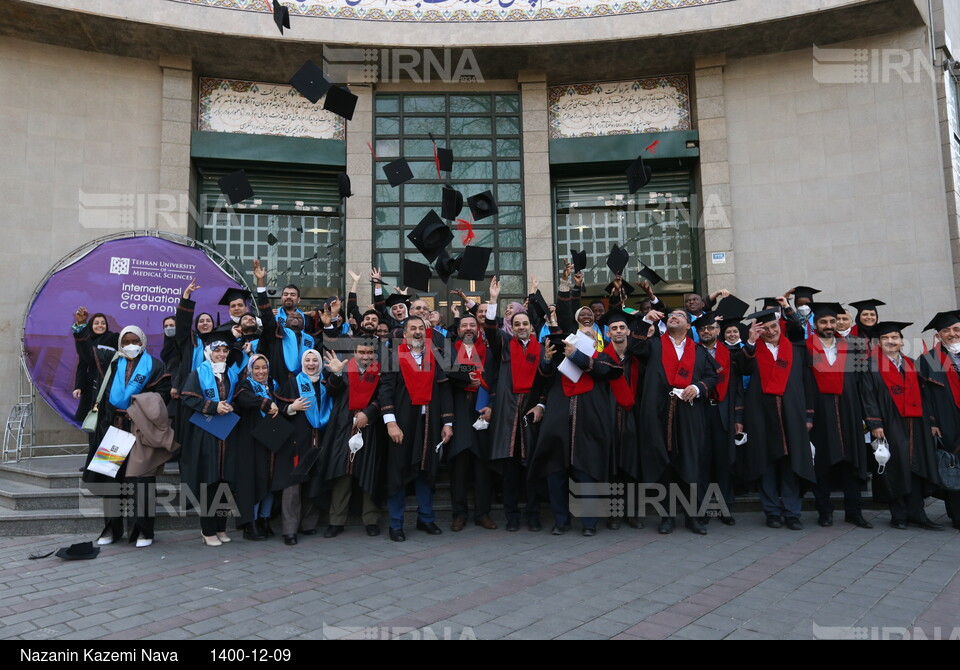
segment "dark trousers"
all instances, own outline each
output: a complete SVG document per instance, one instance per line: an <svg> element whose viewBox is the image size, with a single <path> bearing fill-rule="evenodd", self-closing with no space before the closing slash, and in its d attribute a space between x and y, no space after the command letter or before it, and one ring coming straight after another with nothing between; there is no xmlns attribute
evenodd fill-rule
<svg viewBox="0 0 960 670"><path fill-rule="evenodd" d="M521 517L520 502L521 495L525 486L526 493L525 497L526 505L523 511L523 515L528 520L535 519L539 520L539 514L540 500L535 487L526 482L526 469L522 463L518 447L514 456L503 460L503 480L502 478L504 508L507 521L514 521L519 522Z"/></svg>
<svg viewBox="0 0 960 670"><path fill-rule="evenodd" d="M793 472L789 457L784 457L767 465L765 470L761 477L759 490L762 509L766 516L771 517L799 518L801 513L801 499L800 478Z"/></svg>
<svg viewBox="0 0 960 670"><path fill-rule="evenodd" d="M569 503L569 480L570 476L577 483L597 483L598 481L586 473L576 468L570 468L570 474L566 471L561 471L548 476L547 480L551 511L552 511L557 526L568 526L571 521L571 513ZM591 516L579 516L583 528L596 529L599 517ZM590 505L592 501L585 497L585 504Z"/></svg>
<svg viewBox="0 0 960 670"><path fill-rule="evenodd" d="M221 507L218 503L226 503L227 499L221 495L218 499L218 492L221 486L228 486L224 481L219 483L201 484L201 500L200 519L201 531L203 535L209 537L226 531L227 521L230 512L229 508Z"/></svg>
<svg viewBox="0 0 960 670"><path fill-rule="evenodd" d="M955 528L960 524L960 491L947 491L945 493L944 500L947 513Z"/></svg>
<svg viewBox="0 0 960 670"><path fill-rule="evenodd" d="M467 496L468 480L472 479L475 502L473 519L477 520L490 514L491 504L491 479L489 470L486 464L472 452L468 449L459 454L451 460L451 490L453 514L453 518L467 519L468 513Z"/></svg>
<svg viewBox="0 0 960 670"><path fill-rule="evenodd" d="M694 495L690 484L683 481L672 466L667 466L658 483L666 488L667 494L663 502L665 515L663 519L675 520L677 510L683 509L687 518L688 523L693 519L697 518L697 511L700 507L700 495L699 491ZM676 495L672 494L672 490L676 490ZM690 506L696 505L695 509ZM686 501L686 507L683 502Z"/></svg>
<svg viewBox="0 0 960 670"><path fill-rule="evenodd" d="M418 521L427 524L435 522L433 507L433 490L426 473L420 472L414 481L415 493L418 505L417 517ZM390 519L389 524L391 529L398 530L403 530L406 493L406 485L398 491L387 498L388 511Z"/></svg>
<svg viewBox="0 0 960 670"><path fill-rule="evenodd" d="M134 523L130 531L131 540L140 537L153 540L156 502L156 477L125 477L122 483L99 485L105 489L110 486L111 494L103 496L104 512L104 532L110 530L115 541L123 537L124 527L124 517L130 516L131 511L134 518ZM114 487L117 491L113 492Z"/></svg>
<svg viewBox="0 0 960 670"><path fill-rule="evenodd" d="M731 471L729 444L729 431L723 427L721 419L719 406L707 406L707 451L701 455L697 496L698 509L702 507L705 495L711 483L715 483L719 489L720 495L729 512L733 512L734 499L733 482Z"/></svg>
<svg viewBox="0 0 960 670"><path fill-rule="evenodd" d="M281 531L283 535L294 535L301 531L315 530L319 522L320 510L308 496L310 484L296 484L282 489L281 502Z"/></svg>
<svg viewBox="0 0 960 670"><path fill-rule="evenodd" d="M924 480L915 474L911 474L911 491L905 495L894 499L888 503L892 521L909 521L918 522L926 519L923 494Z"/></svg>
<svg viewBox="0 0 960 670"><path fill-rule="evenodd" d="M832 482L839 477L843 493L845 515L849 517L857 517L862 516L861 482L853 465L844 460L832 466L828 476L820 477L813 489L817 508L820 515L831 516L834 510L830 497L832 489Z"/></svg>

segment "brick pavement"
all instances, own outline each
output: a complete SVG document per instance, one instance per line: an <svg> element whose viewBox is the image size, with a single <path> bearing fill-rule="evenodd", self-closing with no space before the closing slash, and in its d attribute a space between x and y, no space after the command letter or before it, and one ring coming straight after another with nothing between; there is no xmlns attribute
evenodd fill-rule
<svg viewBox="0 0 960 670"><path fill-rule="evenodd" d="M391 543L385 535L370 539L356 526L337 538L303 537L298 547L285 547L280 540L252 543L239 538L219 548L203 547L197 531L161 532L152 548L138 550L126 544L106 547L95 561L27 560L27 555L90 538L66 535L0 538L0 637L24 639L302 639L382 637L620 639L811 639L817 637L960 637L960 534L956 531L892 530L886 512L867 512L876 528L864 531L842 522L839 512L834 527L822 529L808 513L804 531L766 529L760 513L741 513L734 528L711 523L708 536L698 537L679 528L670 537L657 535L653 518L645 529L600 530L595 538L582 538L576 530L560 538L542 533L486 531L469 524L464 532L432 537L411 529L406 544ZM927 510L932 519L946 520L939 500Z"/></svg>

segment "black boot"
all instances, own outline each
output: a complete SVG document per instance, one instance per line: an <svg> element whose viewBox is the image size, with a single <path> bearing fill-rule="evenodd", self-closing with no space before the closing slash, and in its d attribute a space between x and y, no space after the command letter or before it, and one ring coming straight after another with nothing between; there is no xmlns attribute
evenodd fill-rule
<svg viewBox="0 0 960 670"><path fill-rule="evenodd" d="M261 518L257 519L256 524L260 532L268 538L274 536L274 532L271 527L270 522L270 518L266 517Z"/></svg>
<svg viewBox="0 0 960 670"><path fill-rule="evenodd" d="M258 541L263 541L269 539L262 529L261 524L257 523L249 523L244 525L242 529L243 533L243 537L245 540Z"/></svg>

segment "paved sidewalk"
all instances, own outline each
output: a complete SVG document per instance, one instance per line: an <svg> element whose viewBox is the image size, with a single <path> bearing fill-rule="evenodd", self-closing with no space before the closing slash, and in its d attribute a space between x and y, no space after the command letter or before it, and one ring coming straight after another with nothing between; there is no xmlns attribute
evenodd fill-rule
<svg viewBox="0 0 960 670"><path fill-rule="evenodd" d="M285 547L279 537L267 542L234 541L219 548L202 547L199 530L160 533L154 546L139 551L126 544L106 547L94 561L27 560L28 555L92 538L63 536L0 538L0 621L3 639L317 639L343 637L628 639L811 639L817 637L959 637L960 620L960 533L948 527L944 532L890 529L886 512L866 512L876 528L866 531L845 523L838 512L833 528L819 528L814 514L804 514L805 530L767 529L760 513L741 513L734 528L711 522L708 536L698 537L679 527L671 536L657 535L655 519L647 519L647 529L600 530L595 538L583 538L576 529L562 537L527 532L487 531L471 525L461 533L448 532L449 519L441 519L444 534L435 538L408 527L406 544L391 543L385 534L369 539L360 527L350 527L339 538L304 537L297 547ZM930 517L945 523L943 504L937 500L927 509Z"/></svg>

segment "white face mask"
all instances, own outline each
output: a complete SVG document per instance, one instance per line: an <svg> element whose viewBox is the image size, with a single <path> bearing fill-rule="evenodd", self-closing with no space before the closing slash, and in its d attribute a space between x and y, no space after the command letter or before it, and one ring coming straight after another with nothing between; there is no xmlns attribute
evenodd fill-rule
<svg viewBox="0 0 960 670"><path fill-rule="evenodd" d="M226 362L210 362L214 373L221 374L225 371Z"/></svg>
<svg viewBox="0 0 960 670"><path fill-rule="evenodd" d="M164 328L164 332L165 336L170 337L174 337L176 332L176 330L175 326L170 326L172 327L166 327Z"/></svg>
<svg viewBox="0 0 960 670"><path fill-rule="evenodd" d="M803 305L797 308L798 313L805 317L807 317L811 314L812 308L808 305Z"/></svg>
<svg viewBox="0 0 960 670"><path fill-rule="evenodd" d="M133 359L140 355L143 349L141 345L135 345L132 344L121 347L121 354L125 357L129 359Z"/></svg>
<svg viewBox="0 0 960 670"><path fill-rule="evenodd" d="M945 345L947 350L952 354L956 355L960 355L960 342L955 342L957 343L953 343Z"/></svg>
<svg viewBox="0 0 960 670"><path fill-rule="evenodd" d="M851 329L848 329L844 330L840 330L836 331L842 336L847 337L851 331Z"/></svg>

